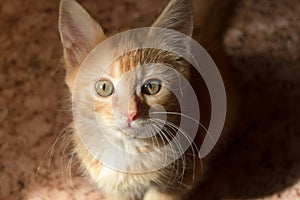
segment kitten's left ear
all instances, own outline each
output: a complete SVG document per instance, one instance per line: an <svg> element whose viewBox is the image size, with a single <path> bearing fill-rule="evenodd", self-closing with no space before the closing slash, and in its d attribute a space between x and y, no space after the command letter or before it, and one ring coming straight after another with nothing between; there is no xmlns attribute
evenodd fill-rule
<svg viewBox="0 0 300 200"><path fill-rule="evenodd" d="M185 34L189 36L192 36L193 28L193 20L192 9L192 5L190 0L171 0L160 16L155 22L152 26L155 27L171 29L178 31Z"/></svg>
<svg viewBox="0 0 300 200"><path fill-rule="evenodd" d="M71 69L80 65L83 60L87 55L99 42L105 38L102 28L100 26L89 14L81 5L74 0L61 0L60 6L59 19L59 30L61 38L62 43L64 48L64 58L67 69Z"/></svg>

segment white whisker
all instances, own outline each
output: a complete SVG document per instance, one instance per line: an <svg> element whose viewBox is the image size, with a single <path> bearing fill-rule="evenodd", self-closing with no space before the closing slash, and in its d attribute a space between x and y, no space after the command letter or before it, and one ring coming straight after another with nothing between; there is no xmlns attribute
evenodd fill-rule
<svg viewBox="0 0 300 200"><path fill-rule="evenodd" d="M216 143L216 142L212 135L211 134L208 130L202 123L190 116L183 113L175 112L161 112L155 111L150 113L151 114L165 114L176 115L185 117L191 120L196 123L202 128L204 129L207 134L208 134L210 138L214 143L215 145Z"/></svg>
<svg viewBox="0 0 300 200"><path fill-rule="evenodd" d="M162 128L162 133L165 133L173 138L173 141L175 145L177 150L176 151L173 145L168 137L169 136L165 136L165 137L168 142L168 143L171 147L173 153L173 157L174 159L176 158L175 162L177 163L175 164L173 164L173 168L171 173L175 170L175 166L177 167L176 169L176 173L173 180L180 179L180 184L183 180L186 164L186 157L185 157L183 149L181 147L180 143L177 138L175 138L173 133L169 130L165 128L163 130ZM177 152L179 151L182 167L182 171L180 175L178 175L179 173L180 163L178 164L179 161L178 160L176 154L175 156L175 152ZM164 125L164 121L159 119L153 119L160 123ZM173 127L172 130L174 131ZM171 176L168 177L171 178ZM169 180L170 182L170 179Z"/></svg>
<svg viewBox="0 0 300 200"><path fill-rule="evenodd" d="M72 140L69 140L67 144L65 146L62 152L60 159L61 173L62 176L64 176L63 167L63 158L67 148L68 148L68 147L72 142Z"/></svg>
<svg viewBox="0 0 300 200"><path fill-rule="evenodd" d="M173 123L166 121L164 121L160 119L155 119L160 122L163 123L174 131L178 130L187 140L191 145L192 154L184 153L187 155L191 155L193 158L192 164L194 165L192 167L193 171L193 181L195 178L195 174L194 170L196 167L196 158L195 149L197 153L198 151L198 150L197 146L193 140L186 131L179 127ZM201 158L200 161L202 169L203 169L203 164ZM175 129L177 130L174 130Z"/></svg>
<svg viewBox="0 0 300 200"><path fill-rule="evenodd" d="M65 138L66 135L69 134L68 129L70 129L72 126L72 124L70 124L64 128L58 135L55 140L52 144L48 149L47 151L41 160L39 165L36 171L36 173L40 170L41 166L43 163L48 154L50 153L48 163L48 169L50 166L51 160L53 153L55 145L56 147L57 142L63 138Z"/></svg>
<svg viewBox="0 0 300 200"><path fill-rule="evenodd" d="M75 152L72 153L67 165L68 179L71 186L72 189L73 187L72 174L71 169L72 171L72 164L73 158L75 154Z"/></svg>

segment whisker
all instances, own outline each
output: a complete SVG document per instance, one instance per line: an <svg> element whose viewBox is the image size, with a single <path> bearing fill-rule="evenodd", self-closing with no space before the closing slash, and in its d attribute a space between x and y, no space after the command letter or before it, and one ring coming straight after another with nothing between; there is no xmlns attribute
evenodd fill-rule
<svg viewBox="0 0 300 200"><path fill-rule="evenodd" d="M69 140L67 144L65 146L62 152L60 159L61 173L62 176L64 176L63 167L63 158L65 154L66 150L68 147L72 142L72 140Z"/></svg>
<svg viewBox="0 0 300 200"><path fill-rule="evenodd" d="M60 140L66 136L66 135L70 132L66 131L72 127L72 124L70 124L64 128L58 135L55 139L55 140L52 144L48 149L47 151L41 160L39 165L36 171L36 173L39 171L48 154L50 153L48 164L48 169L50 166L50 164L52 156L54 149L54 148L59 140Z"/></svg>
<svg viewBox="0 0 300 200"><path fill-rule="evenodd" d="M185 156L183 151L181 147L180 146L179 141L175 138L173 138L174 142L176 146L176 149L178 149L181 155L180 157L181 159L183 168L182 171L184 171L185 161ZM178 159L175 160L176 164L175 163L176 167L176 173L174 177L174 180L176 180L180 178L180 177L184 177L183 176L182 172L180 176L178 176L179 173L180 163ZM172 135L172 133L167 129L163 129L170 135ZM175 166L172 168L175 169Z"/></svg>
<svg viewBox="0 0 300 200"><path fill-rule="evenodd" d="M184 182L183 181L184 173L185 173L186 161L186 157L184 151L181 147L180 143L178 139L172 135L173 137L173 139L176 145L180 152L180 156L181 154L180 159L181 157L182 170L181 175L177 177L177 175L179 172L179 170L178 170L180 166L179 167L180 163L177 165L177 169L176 176L174 176L178 178L176 179L180 179L180 183ZM172 130L176 132L173 128ZM172 133L169 131L168 131L168 132ZM179 162L178 160L177 162Z"/></svg>
<svg viewBox="0 0 300 200"><path fill-rule="evenodd" d="M161 132L160 128L155 124L153 123L153 127L157 128L158 131L157 132L158 135L161 139L163 143L163 147L167 146L166 145L163 135ZM166 136L165 139L166 137L168 144L170 142L168 138ZM167 158L165 158L165 164L167 162ZM175 155L173 151L172 152L174 155L175 158ZM154 122L156 121L152 121Z"/></svg>
<svg viewBox="0 0 300 200"><path fill-rule="evenodd" d="M180 182L183 182L184 173L185 171L186 161L186 157L185 157L183 149L181 147L180 143L177 138L175 138L173 133L169 130L165 128L165 129L162 130L167 134L172 137L177 150L175 150L170 140L167 136L165 137L170 145L173 151L174 157L172 158L176 158L176 164L173 164L172 174L175 168L175 165L176 165L176 173L174 178L176 178L173 180L180 179ZM180 156L181 154L180 158L182 162L182 166L183 168L181 173L179 177L178 175L179 173L179 169L180 165L178 164L178 160L175 155L174 151L178 152L179 150ZM156 121L159 122L163 124L164 126L164 121L159 119ZM174 131L173 127L172 130ZM170 175L169 177L171 177ZM169 180L170 182L170 179Z"/></svg>
<svg viewBox="0 0 300 200"><path fill-rule="evenodd" d="M193 140L185 130L180 127L179 127L173 123L166 121L160 120L162 119L156 119L162 123L167 123L165 124L174 130L174 128L178 130L191 144L191 148L192 154L184 153L187 155L191 155L193 157L193 161L192 164L193 164L192 168L195 169L196 167L196 158L195 149L197 153L198 151L198 150L197 146ZM201 159L199 158L200 159L201 169L203 169L203 163ZM193 180L195 180L195 173L193 169ZM176 133L176 130L175 131Z"/></svg>
<svg viewBox="0 0 300 200"><path fill-rule="evenodd" d="M196 167L195 168L196 157L195 150L194 150L195 148L198 153L198 149L195 143L192 138L188 135L188 133L181 128L170 122L167 122L167 126L169 126L173 127L173 128L178 130L187 140L191 145L190 146L191 148L190 149L192 150L192 154L189 155L191 155L193 159L192 163L193 167L192 165L193 176L193 180L195 179L195 175L194 170ZM186 153L185 154L186 156Z"/></svg>
<svg viewBox="0 0 300 200"><path fill-rule="evenodd" d="M72 164L73 158L75 154L75 153L74 151L71 155L67 165L68 179L72 189L74 187L72 179L72 170L71 172L72 168Z"/></svg>
<svg viewBox="0 0 300 200"><path fill-rule="evenodd" d="M163 148L166 147L167 144L168 143L170 143L170 140L164 135L163 131L159 126L154 123L156 122L152 120L153 129L154 127L156 131L157 130L156 132L158 136L159 137L161 138L163 146ZM164 164L166 164L168 160L168 154L169 156L168 151L165 155L164 153ZM175 156L175 152L173 149L172 151L173 147L174 146L170 146L171 148L171 150L170 150L173 155L173 157L177 157ZM166 144L165 140L167 140L167 142ZM168 148L167 150L169 150Z"/></svg>
<svg viewBox="0 0 300 200"><path fill-rule="evenodd" d="M184 136L185 136L187 140L191 142L191 147L194 165L194 170L195 168L196 157L195 155L198 155L199 151L199 150L196 144L186 131L180 127L178 127L176 125L170 122L167 123L173 125L174 128L178 128L178 132L179 130L183 135ZM202 171L203 169L204 171L204 168L202 160L199 156L197 156L200 161ZM195 178L195 173L193 173L193 177ZM197 153L198 154L195 154L195 149Z"/></svg>
<svg viewBox="0 0 300 200"><path fill-rule="evenodd" d="M210 138L214 143L215 145L216 143L216 142L212 135L211 134L208 130L202 123L190 116L183 113L175 112L162 112L154 111L149 114L165 114L176 115L185 117L191 120L196 123L202 128L204 129L207 134L208 134Z"/></svg>
<svg viewBox="0 0 300 200"><path fill-rule="evenodd" d="M156 145L159 149L160 147L160 145L157 138L154 136L155 137L151 136L152 141L155 139ZM154 132L156 132L156 131L154 126L151 126L147 128L154 128ZM162 138L161 138L162 140L164 139ZM152 123L151 125L153 125ZM149 134L151 135L151 133ZM154 138L154 139L153 140L153 138Z"/></svg>

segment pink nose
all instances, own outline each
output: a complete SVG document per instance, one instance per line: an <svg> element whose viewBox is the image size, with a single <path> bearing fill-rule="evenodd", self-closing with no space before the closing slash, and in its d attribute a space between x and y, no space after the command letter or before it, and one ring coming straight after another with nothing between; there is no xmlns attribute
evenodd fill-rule
<svg viewBox="0 0 300 200"><path fill-rule="evenodd" d="M134 121L138 116L139 113L137 111L133 111L135 112L132 112L128 114L127 113L128 122Z"/></svg>

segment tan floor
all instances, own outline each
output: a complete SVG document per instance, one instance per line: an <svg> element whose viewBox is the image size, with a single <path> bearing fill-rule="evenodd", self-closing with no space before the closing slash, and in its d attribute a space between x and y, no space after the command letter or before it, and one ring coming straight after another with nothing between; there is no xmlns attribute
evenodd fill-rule
<svg viewBox="0 0 300 200"><path fill-rule="evenodd" d="M270 199L295 200L300 199L300 108L299 104L300 96L300 3L296 0L278 0L270 1L242 0L225 38L226 49L233 59L236 67L236 76L241 106L240 113L231 131L239 133L240 137L235 140L216 165L211 175L198 189L193 199ZM61 47L57 29L58 9L59 0L46 1L30 0L1 0L0 5L0 173L0 200L17 199L101 199L101 192L96 190L82 175L69 151L69 136L59 137L60 132L71 122L66 117L65 104L67 97L66 88L63 82L64 71L58 64L61 54ZM99 20L106 31L115 31L130 27L137 27L150 25L152 21L166 4L167 0L101 0L96 1L84 1L83 5ZM61 138L52 150L51 145L57 137Z"/></svg>

